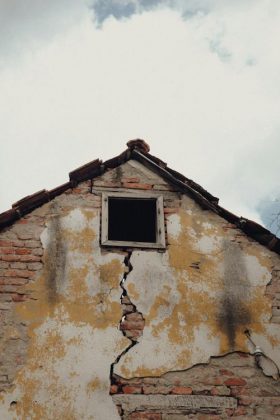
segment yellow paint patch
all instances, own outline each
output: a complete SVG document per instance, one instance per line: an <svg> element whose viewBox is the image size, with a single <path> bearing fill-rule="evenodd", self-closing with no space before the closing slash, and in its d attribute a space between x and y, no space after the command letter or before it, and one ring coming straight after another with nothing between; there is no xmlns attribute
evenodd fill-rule
<svg viewBox="0 0 280 420"><path fill-rule="evenodd" d="M32 299L16 304L16 316L22 323L27 323L29 340L25 365L17 374L13 389L7 392L5 400L18 389L20 397L15 407L17 418L31 418L35 420L50 418L59 418L74 419L81 418L81 414L75 411L69 390L72 386L71 382L62 382L55 369L56 364L63 361L70 347L78 350L83 344L80 336L68 338L60 333L60 329L65 331L73 325L80 327L86 326L97 333L113 328L117 329L122 315L122 310L119 299L121 293L120 282L125 268L118 255L114 259L114 253L108 263L109 254L105 255L103 265L98 244L94 249L94 242L96 238L96 232L88 226L78 232L71 229L62 228L60 223L59 240L67 250L66 268L63 277L58 285L56 276L53 279L51 299L48 278L48 269L49 259L45 257L44 269L40 276L26 287L26 293L31 294ZM96 377L87 387L88 392L103 391L108 393L109 399L109 385ZM59 396L60 404L38 402L37 398L39 390L44 390L50 401L54 401ZM120 334L120 339L116 343L121 353L130 341ZM65 367L65 374L69 368L69 377L75 378L77 374L73 366ZM87 221L90 222L92 216L91 212L83 212ZM51 325L59 325L59 329L54 330ZM109 379L110 364L108 364L108 377Z"/></svg>
<svg viewBox="0 0 280 420"><path fill-rule="evenodd" d="M132 302L134 300L138 300L140 295L139 294L134 284L133 283L129 283L131 284L128 284L126 288L129 296Z"/></svg>

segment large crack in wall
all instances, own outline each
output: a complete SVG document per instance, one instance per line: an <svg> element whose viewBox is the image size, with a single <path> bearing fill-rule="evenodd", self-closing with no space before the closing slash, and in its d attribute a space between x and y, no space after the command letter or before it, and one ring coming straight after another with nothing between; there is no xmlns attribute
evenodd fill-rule
<svg viewBox="0 0 280 420"><path fill-rule="evenodd" d="M125 285L128 275L132 272L133 268L131 261L132 251L128 251L128 252L124 259L124 264L126 268L122 279L120 285L122 292L120 299L122 307L123 314L119 324L119 328L122 332L123 335L131 341L130 345L126 348L116 357L115 361L111 364L110 373L111 388L114 394L118 387L117 383L119 382L120 378L114 371L115 365L117 365L123 356L130 351L130 349L138 343L138 339L142 336L145 320L142 313L138 311L136 305L134 305L129 296Z"/></svg>

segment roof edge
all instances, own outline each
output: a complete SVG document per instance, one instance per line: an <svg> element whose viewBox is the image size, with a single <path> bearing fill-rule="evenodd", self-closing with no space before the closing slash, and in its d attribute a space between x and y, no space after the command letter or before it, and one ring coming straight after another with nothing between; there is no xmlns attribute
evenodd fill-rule
<svg viewBox="0 0 280 420"><path fill-rule="evenodd" d="M62 194L69 189L73 188L79 183L96 177L101 175L107 170L115 168L131 159L137 160L145 166L161 175L165 180L177 187L179 191L188 195L196 201L203 209L212 211L229 222L234 225L244 233L272 251L280 255L280 239L270 231L254 221L236 215L218 205L219 199L211 194L198 184L176 171L168 167L167 164L155 156L149 154L149 146L143 139L132 140L127 143L128 149L117 156L108 160L103 163L101 159L96 159L84 165L77 168L69 173L69 181L61 185L50 190L41 190L31 195L24 197L13 204L12 208L0 214L0 230L6 228L25 215L58 196Z"/></svg>

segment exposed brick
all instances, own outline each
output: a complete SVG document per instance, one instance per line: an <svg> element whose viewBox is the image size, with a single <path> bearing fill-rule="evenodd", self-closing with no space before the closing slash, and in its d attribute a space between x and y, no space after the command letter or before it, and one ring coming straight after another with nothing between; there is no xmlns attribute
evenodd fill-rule
<svg viewBox="0 0 280 420"><path fill-rule="evenodd" d="M145 320L140 320L134 321L123 321L120 325L120 329L123 330L143 330L145 322L143 321Z"/></svg>
<svg viewBox="0 0 280 420"><path fill-rule="evenodd" d="M1 279L0 280L0 285L23 285L27 283L29 281L25 278L21 278L15 277L16 278L10 277L5 277Z"/></svg>
<svg viewBox="0 0 280 420"><path fill-rule="evenodd" d="M239 400L239 404L243 406L250 406L253 402L257 402L261 403L262 401L261 399L257 399L250 396L242 396L238 398Z"/></svg>
<svg viewBox="0 0 280 420"><path fill-rule="evenodd" d="M21 262L39 262L43 259L39 256L33 255L22 255L18 257Z"/></svg>
<svg viewBox="0 0 280 420"><path fill-rule="evenodd" d="M22 302L26 300L27 298L27 296L23 294L13 294L11 297L11 299L15 302Z"/></svg>
<svg viewBox="0 0 280 420"><path fill-rule="evenodd" d="M148 395L149 394L161 394L165 395L169 394L172 388L170 387L172 386L158 386L148 385L144 385L143 388L143 393Z"/></svg>
<svg viewBox="0 0 280 420"><path fill-rule="evenodd" d="M116 385L111 385L110 390L110 394L114 394L118 393L119 387Z"/></svg>
<svg viewBox="0 0 280 420"><path fill-rule="evenodd" d="M20 255L31 254L32 252L32 250L28 248L19 248L15 250L15 253Z"/></svg>
<svg viewBox="0 0 280 420"><path fill-rule="evenodd" d="M4 254L0 255L0 259L5 262L15 262L19 260L19 256L14 254L5 254L3 255Z"/></svg>
<svg viewBox="0 0 280 420"><path fill-rule="evenodd" d="M247 382L244 379L235 377L231 377L224 381L224 384L228 386L242 386L246 385Z"/></svg>
<svg viewBox="0 0 280 420"><path fill-rule="evenodd" d="M224 386L215 386L217 387L213 387L210 392L211 392L211 395L228 396L231 394L231 390L228 387Z"/></svg>
<svg viewBox="0 0 280 420"><path fill-rule="evenodd" d="M192 388L190 387L179 386L175 386L174 388L173 386L171 393L173 394L177 394L188 395L192 394Z"/></svg>
<svg viewBox="0 0 280 420"><path fill-rule="evenodd" d="M271 414L275 415L279 415L280 418L280 407L273 407L272 412L271 410Z"/></svg>
<svg viewBox="0 0 280 420"><path fill-rule="evenodd" d="M122 179L122 183L140 183L140 178L136 177L123 177Z"/></svg>
<svg viewBox="0 0 280 420"><path fill-rule="evenodd" d="M8 262L0 261L0 269L7 268L9 267L9 263Z"/></svg>
<svg viewBox="0 0 280 420"><path fill-rule="evenodd" d="M5 270L4 272L4 276L9 277L16 277L25 278L29 278L34 276L34 272L33 271L25 270Z"/></svg>
<svg viewBox="0 0 280 420"><path fill-rule="evenodd" d="M139 319L142 323L143 319L142 315L138 312L132 312L128 314L127 314L125 318L128 321L139 321Z"/></svg>
<svg viewBox="0 0 280 420"><path fill-rule="evenodd" d="M35 262L27 264L28 270L35 270L33 271L40 270L43 266L43 264L39 262Z"/></svg>
<svg viewBox="0 0 280 420"><path fill-rule="evenodd" d="M209 377L205 377L203 380L203 384L208 385L222 385L224 382L224 378L222 377L211 376Z"/></svg>
<svg viewBox="0 0 280 420"><path fill-rule="evenodd" d="M7 285L0 285L0 293L14 293L18 291L18 287L15 285L5 284Z"/></svg>
<svg viewBox="0 0 280 420"><path fill-rule="evenodd" d="M21 262L12 262L10 265L11 268L14 269L26 269L27 267L27 265L25 263Z"/></svg>
<svg viewBox="0 0 280 420"><path fill-rule="evenodd" d="M232 376L235 374L231 371L226 369L220 369L219 371L221 375Z"/></svg>
<svg viewBox="0 0 280 420"><path fill-rule="evenodd" d="M130 394L141 394L142 392L142 387L140 386L136 386L125 385L122 389L123 393Z"/></svg>
<svg viewBox="0 0 280 420"><path fill-rule="evenodd" d="M125 330L125 334L127 338L129 338L133 340L133 339L135 340L140 337L142 336L142 331L144 330L140 329L135 329L137 330Z"/></svg>
<svg viewBox="0 0 280 420"><path fill-rule="evenodd" d="M153 186L154 185L143 183L129 183L125 182L122 184L124 188L140 189L143 190L151 190Z"/></svg>
<svg viewBox="0 0 280 420"><path fill-rule="evenodd" d="M233 415L236 416L242 416L247 415L247 408L243 406L241 406L237 407L237 408L233 410Z"/></svg>
<svg viewBox="0 0 280 420"><path fill-rule="evenodd" d="M24 244L25 247L28 248L37 248L41 246L41 245L40 241L34 240L28 240L30 241L25 241Z"/></svg>
<svg viewBox="0 0 280 420"><path fill-rule="evenodd" d="M10 294L6 294L2 293L4 294L1 293L0 296L0 302L11 302L12 300L12 296Z"/></svg>
<svg viewBox="0 0 280 420"><path fill-rule="evenodd" d="M20 247L24 245L24 242L23 241L11 240L0 240L0 247Z"/></svg>
<svg viewBox="0 0 280 420"><path fill-rule="evenodd" d="M41 256L43 255L43 251L42 248L37 248L32 250L32 254L36 256Z"/></svg>
<svg viewBox="0 0 280 420"><path fill-rule="evenodd" d="M34 234L30 232L31 233L23 232L18 232L17 234L19 239L26 240L30 239L34 239ZM23 224L25 224L29 222L29 221L25 219L22 219L17 222L21 222Z"/></svg>

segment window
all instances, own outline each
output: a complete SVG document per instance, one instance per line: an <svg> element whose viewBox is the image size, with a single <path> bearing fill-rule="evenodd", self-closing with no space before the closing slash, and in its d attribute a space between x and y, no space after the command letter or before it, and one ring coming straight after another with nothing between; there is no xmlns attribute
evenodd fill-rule
<svg viewBox="0 0 280 420"><path fill-rule="evenodd" d="M102 230L101 241L102 245L108 246L158 248L165 248L165 238L163 209L163 200L162 196L151 196L140 194L134 195L123 193L103 193L102 202Z"/></svg>

